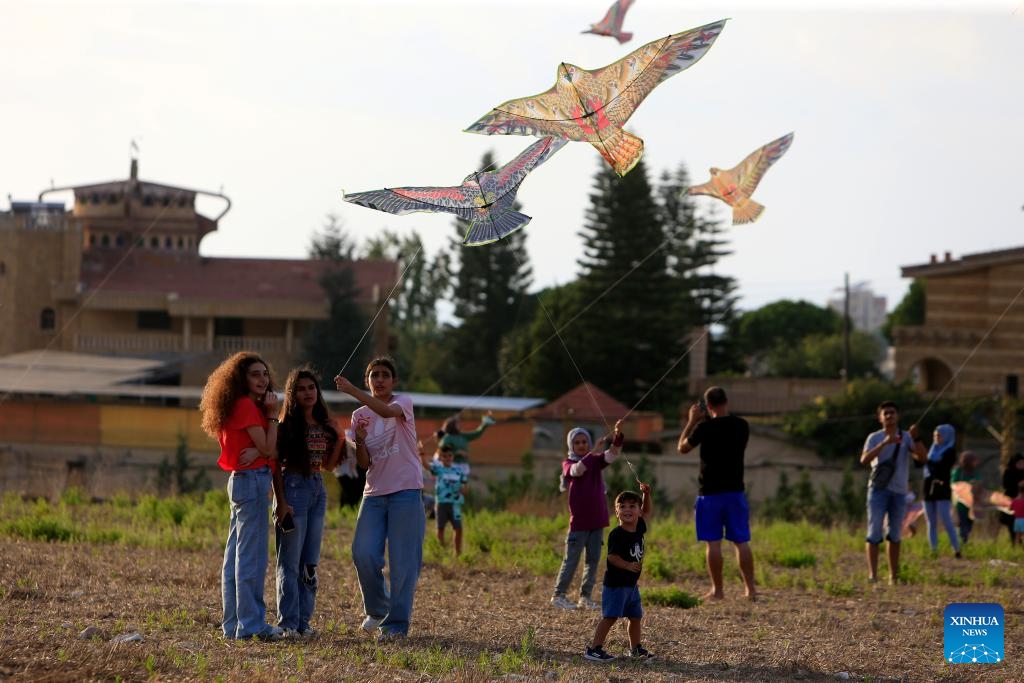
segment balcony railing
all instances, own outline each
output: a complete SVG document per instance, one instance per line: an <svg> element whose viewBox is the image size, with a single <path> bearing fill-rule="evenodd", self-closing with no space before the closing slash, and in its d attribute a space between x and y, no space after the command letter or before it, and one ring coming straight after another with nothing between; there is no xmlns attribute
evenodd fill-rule
<svg viewBox="0 0 1024 683"><path fill-rule="evenodd" d="M123 353L194 352L215 351L231 353L244 350L249 350L261 353L286 352L286 339L282 337L262 337L228 336L214 337L212 346L205 335L191 335L187 350L183 334L143 334L76 334L75 339L75 350L81 352Z"/></svg>

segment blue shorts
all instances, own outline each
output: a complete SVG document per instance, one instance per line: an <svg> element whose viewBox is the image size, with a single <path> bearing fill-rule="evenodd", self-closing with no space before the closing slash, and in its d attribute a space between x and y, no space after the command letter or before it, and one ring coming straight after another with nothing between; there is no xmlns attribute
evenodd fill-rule
<svg viewBox="0 0 1024 683"><path fill-rule="evenodd" d="M636 619L641 618L643 614L640 592L637 585L629 587L616 587L602 586L602 617L607 618L624 618Z"/></svg>
<svg viewBox="0 0 1024 683"><path fill-rule="evenodd" d="M724 531L724 538L734 543L745 543L751 540L749 520L749 506L744 492L730 492L698 496L694 505L697 541L712 542L722 540Z"/></svg>
<svg viewBox="0 0 1024 683"><path fill-rule="evenodd" d="M1024 534L1024 518L1018 517L1014 519L1014 530L1016 533L1020 533Z"/></svg>

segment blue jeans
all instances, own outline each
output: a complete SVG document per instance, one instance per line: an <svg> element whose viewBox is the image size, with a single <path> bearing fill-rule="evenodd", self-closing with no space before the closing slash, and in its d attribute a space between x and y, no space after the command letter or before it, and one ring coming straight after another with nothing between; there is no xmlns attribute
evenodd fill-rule
<svg viewBox="0 0 1024 683"><path fill-rule="evenodd" d="M931 549L935 551L938 546L938 523L940 519L946 530L955 553L960 551L960 546L955 529L952 514L952 505L950 500L942 500L940 501L924 501L925 512L928 528L928 537Z"/></svg>
<svg viewBox="0 0 1024 683"><path fill-rule="evenodd" d="M310 630L310 620L314 611L318 582L316 570L319 561L326 510L326 493L320 473L306 477L299 473L286 472L283 477L285 500L293 510L294 530L286 533L276 526L277 564L276 584L277 592L278 626L302 632Z"/></svg>
<svg viewBox="0 0 1024 683"><path fill-rule="evenodd" d="M580 531L569 531L565 543L565 554L559 572L554 591L554 596L565 596L571 582L577 570L581 554L585 554L585 560L584 569L580 591L580 596L590 598L594 586L596 582L603 544L604 528Z"/></svg>
<svg viewBox="0 0 1024 683"><path fill-rule="evenodd" d="M901 539L902 523L905 512L906 502L904 493L895 493L886 489L877 490L873 487L869 487L867 497L868 534L866 539L868 543L876 545L881 543L883 539L883 517L887 533L886 539L893 543L899 543Z"/></svg>
<svg viewBox="0 0 1024 683"><path fill-rule="evenodd" d="M381 496L364 496L358 513L352 548L352 555L362 595L365 614L376 619L381 619L380 628L382 633L407 633L411 618L414 597L421 565L426 520L420 489L409 489ZM385 545L387 544L390 588L385 581L383 574Z"/></svg>
<svg viewBox="0 0 1024 683"><path fill-rule="evenodd" d="M269 496L271 489L271 475L268 467L233 473L228 480L227 491L231 507L229 533L226 543L222 570L223 632L225 637L243 639L268 633L272 628L265 620L264 585L268 558L269 508Z"/></svg>

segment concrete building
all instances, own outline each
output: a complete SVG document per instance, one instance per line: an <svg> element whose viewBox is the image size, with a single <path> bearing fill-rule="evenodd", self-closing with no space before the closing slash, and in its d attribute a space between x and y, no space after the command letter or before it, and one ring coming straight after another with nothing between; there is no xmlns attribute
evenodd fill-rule
<svg viewBox="0 0 1024 683"><path fill-rule="evenodd" d="M198 251L203 237L217 229L218 222L230 207L230 200L221 194L139 180L137 161L133 159L129 179L45 190L36 202L12 202L9 212L0 212L0 356L37 349L165 359L171 384L202 385L211 369L233 352L245 349L259 352L280 371L302 358L302 338L312 322L328 318L328 302L319 279L333 264L327 261L272 259L203 258ZM350 262L361 303L372 316L398 278L397 264L387 261ZM377 317L370 343L377 354L389 350L387 315ZM196 195L207 195L224 201L224 210L213 219L196 211ZM74 192L73 209L65 213L63 203L44 201L56 192Z"/></svg>
<svg viewBox="0 0 1024 683"><path fill-rule="evenodd" d="M870 333L878 331L885 324L887 312L887 299L883 296L877 296L865 281L850 286L849 297L849 315L854 328L859 331ZM839 287L837 295L827 301L828 307L842 316L844 312L845 291Z"/></svg>
<svg viewBox="0 0 1024 683"><path fill-rule="evenodd" d="M1024 374L1024 302L1020 298L1024 282L1024 247L966 255L954 260L948 251L941 260L934 254L928 263L902 267L902 276L923 280L925 289L925 319L922 325L898 327L894 329L896 381L913 379L922 391L936 392L944 390L947 397L978 396L1017 392L1019 378Z"/></svg>

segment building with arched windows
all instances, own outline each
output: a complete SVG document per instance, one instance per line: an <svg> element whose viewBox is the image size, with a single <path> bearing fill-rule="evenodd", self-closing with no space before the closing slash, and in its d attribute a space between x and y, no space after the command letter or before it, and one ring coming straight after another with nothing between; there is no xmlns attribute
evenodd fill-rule
<svg viewBox="0 0 1024 683"><path fill-rule="evenodd" d="M331 261L300 259L205 258L198 253L203 238L216 230L231 201L221 194L139 180L137 161L133 159L128 179L44 190L36 201L12 201L10 211L0 212L0 356L38 349L166 360L173 383L203 385L210 370L231 353L244 349L259 352L275 367L284 369L302 358L302 340L311 323L328 318L328 299L319 281ZM397 264L389 261L358 261L350 263L359 301L372 316L397 280ZM387 316L377 317L370 342L377 353L389 349ZM211 218L197 211L196 199L201 194L222 202L221 214ZM49 201L59 193L74 194L70 212L63 202Z"/></svg>
<svg viewBox="0 0 1024 683"><path fill-rule="evenodd" d="M903 267L902 276L922 280L925 292L925 319L922 325L896 327L894 331L896 381L912 379L923 392L938 392L944 389L947 396L976 396L1008 393L1015 396L1019 379L1024 373L1024 257L1024 247L965 255L959 259L953 259L948 251L942 260L933 254L929 263Z"/></svg>

